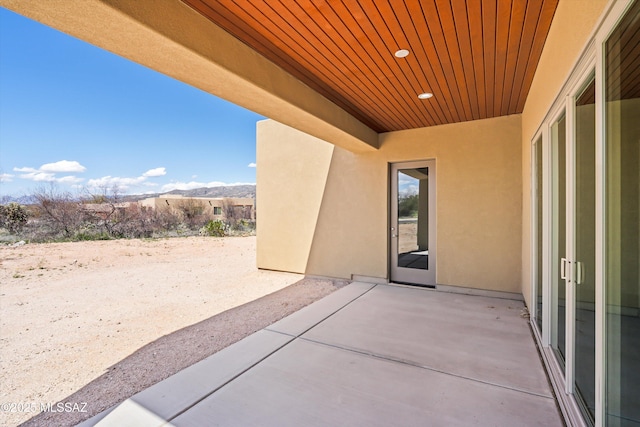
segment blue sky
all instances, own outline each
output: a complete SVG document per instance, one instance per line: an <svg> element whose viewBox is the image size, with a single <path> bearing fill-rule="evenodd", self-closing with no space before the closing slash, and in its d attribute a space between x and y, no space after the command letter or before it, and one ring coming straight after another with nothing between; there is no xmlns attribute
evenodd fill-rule
<svg viewBox="0 0 640 427"><path fill-rule="evenodd" d="M103 187L117 185L123 193L148 193L226 184L255 183L255 123L263 117L180 82L6 10L0 7L0 196L23 196L54 181L59 189L75 192L96 192Z"/></svg>

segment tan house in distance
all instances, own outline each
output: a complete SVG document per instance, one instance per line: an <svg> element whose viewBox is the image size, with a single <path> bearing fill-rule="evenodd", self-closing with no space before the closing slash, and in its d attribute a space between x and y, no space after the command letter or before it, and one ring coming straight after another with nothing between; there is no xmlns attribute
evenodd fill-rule
<svg viewBox="0 0 640 427"><path fill-rule="evenodd" d="M139 201L138 204L143 207L152 208L158 210L180 210L181 207L185 207L189 205L199 205L204 207L203 213L211 216L216 219L223 219L225 215L225 206L232 206L236 213L238 218L249 219L255 219L254 198L217 198L187 197L177 194L165 194L157 197L147 198Z"/></svg>
<svg viewBox="0 0 640 427"><path fill-rule="evenodd" d="M0 5L271 118L257 125L257 205L261 206L257 232L257 263L260 268L373 282L398 282L458 292L487 294L523 299L531 315L531 327L567 425L640 426L640 105L640 0L534 0L278 1L156 0L152 1L82 0L33 1L0 0ZM411 194L418 194L418 207L408 211L399 209Z"/></svg>

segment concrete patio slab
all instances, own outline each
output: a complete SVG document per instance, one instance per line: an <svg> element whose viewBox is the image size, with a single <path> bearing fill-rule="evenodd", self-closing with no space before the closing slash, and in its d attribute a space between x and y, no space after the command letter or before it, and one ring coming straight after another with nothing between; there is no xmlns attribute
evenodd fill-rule
<svg viewBox="0 0 640 427"><path fill-rule="evenodd" d="M520 316L524 305L519 301L439 292L426 289L380 285L349 305L348 310L342 310L302 336L320 342L418 365L464 377L551 397L551 392L526 320Z"/></svg>
<svg viewBox="0 0 640 427"><path fill-rule="evenodd" d="M563 424L526 321L520 315L521 301L456 294L401 286L354 283L127 400L112 411L89 420L85 425L205 426L220 425L236 426L415 425L480 425L559 426Z"/></svg>
<svg viewBox="0 0 640 427"><path fill-rule="evenodd" d="M215 354L140 392L118 406L107 411L99 418L93 418L79 426L91 426L101 419L100 426L159 426L206 397L292 340L293 337L273 332L261 330L253 334Z"/></svg>
<svg viewBox="0 0 640 427"><path fill-rule="evenodd" d="M372 289L376 286L368 283L354 282L303 309L269 326L267 330L283 333L297 337L340 310Z"/></svg>
<svg viewBox="0 0 640 427"><path fill-rule="evenodd" d="M494 426L547 426L561 425L556 413L554 400L476 381L471 381L458 377L303 340L296 340L235 381L172 421L173 426L205 426L218 425L251 426L465 426L473 425Z"/></svg>

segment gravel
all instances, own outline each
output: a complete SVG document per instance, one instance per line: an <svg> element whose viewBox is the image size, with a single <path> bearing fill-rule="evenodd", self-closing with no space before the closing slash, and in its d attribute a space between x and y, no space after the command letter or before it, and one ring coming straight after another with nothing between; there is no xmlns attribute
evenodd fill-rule
<svg viewBox="0 0 640 427"><path fill-rule="evenodd" d="M347 284L343 281L306 278L296 274L256 270L255 263L255 237L213 238L207 236L155 240L127 240L24 245L17 247L0 247L0 386L2 398L1 425L50 426L71 426L80 422L292 313ZM40 405L59 402L78 404L85 412L40 412Z"/></svg>

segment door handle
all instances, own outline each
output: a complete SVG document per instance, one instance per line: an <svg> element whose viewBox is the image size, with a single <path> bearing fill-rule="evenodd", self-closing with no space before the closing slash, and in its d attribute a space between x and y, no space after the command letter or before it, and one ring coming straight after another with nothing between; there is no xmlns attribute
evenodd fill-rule
<svg viewBox="0 0 640 427"><path fill-rule="evenodd" d="M575 284L578 285L583 283L584 273L584 266L583 262L575 262L576 268L576 275Z"/></svg>
<svg viewBox="0 0 640 427"><path fill-rule="evenodd" d="M566 266L568 262L566 258L561 258L560 263L560 275L561 279L566 280Z"/></svg>

